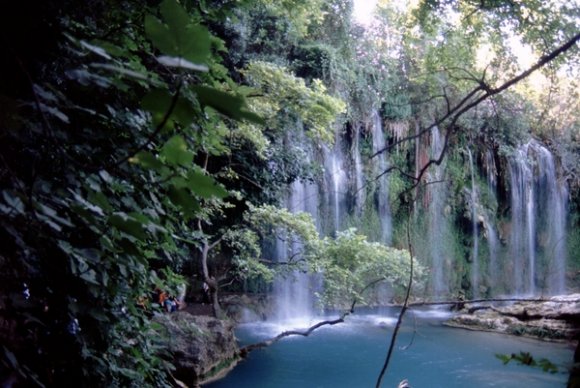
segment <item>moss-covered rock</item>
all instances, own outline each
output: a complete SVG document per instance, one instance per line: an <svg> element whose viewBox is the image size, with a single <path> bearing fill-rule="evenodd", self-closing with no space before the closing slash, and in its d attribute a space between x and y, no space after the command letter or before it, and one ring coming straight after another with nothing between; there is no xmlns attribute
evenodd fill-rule
<svg viewBox="0 0 580 388"><path fill-rule="evenodd" d="M161 325L162 341L171 354L175 370L173 374L175 378L189 386L197 386L201 383L218 375L225 370L229 370L238 360L238 348L233 329L234 325L231 321L217 319L207 316L194 316L186 312L181 311L170 314L157 315L154 320Z"/></svg>

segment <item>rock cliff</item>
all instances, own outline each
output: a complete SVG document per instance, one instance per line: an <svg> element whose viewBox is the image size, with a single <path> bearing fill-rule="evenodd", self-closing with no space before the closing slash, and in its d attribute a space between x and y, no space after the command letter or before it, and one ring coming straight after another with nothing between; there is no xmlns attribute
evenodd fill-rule
<svg viewBox="0 0 580 388"><path fill-rule="evenodd" d="M183 311L170 314L163 314L154 318L156 322L162 325L163 339L171 355L174 368L173 377L188 386L196 387L200 384L216 377L227 371L237 363L239 351L233 329L234 325L230 321L217 319L207 316L195 316Z"/></svg>

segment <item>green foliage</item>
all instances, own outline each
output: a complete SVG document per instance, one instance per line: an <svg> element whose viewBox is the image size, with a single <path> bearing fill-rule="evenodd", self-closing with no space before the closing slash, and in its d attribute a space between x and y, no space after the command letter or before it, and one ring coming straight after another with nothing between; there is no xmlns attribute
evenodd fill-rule
<svg viewBox="0 0 580 388"><path fill-rule="evenodd" d="M257 3L260 3L266 7L272 15L281 20L289 20L292 27L290 33L299 38L307 34L309 25L321 21L323 17L321 7L324 2L321 0L308 1L310 0L284 0L280 1L272 0L261 0Z"/></svg>
<svg viewBox="0 0 580 388"><path fill-rule="evenodd" d="M175 0L164 0L160 5L159 9L163 18L163 22L152 15L146 15L144 22L145 31L147 36L152 42L164 55L175 57L173 58L162 57L157 59L166 66L181 67L194 70L207 70L207 67L199 64L206 62L210 54L210 36L207 28L193 22L191 17L181 5Z"/></svg>
<svg viewBox="0 0 580 388"><path fill-rule="evenodd" d="M319 44L306 44L298 46L292 53L291 66L294 70L297 76L308 80L319 79L327 82L331 82L337 78L336 71L338 56L335 48L327 44L317 43Z"/></svg>
<svg viewBox="0 0 580 388"><path fill-rule="evenodd" d="M210 253L214 259L226 252L231 261L223 273L217 273L213 276L229 281L260 283L272 283L276 274L284 274L297 269L306 269L309 261L316 257L321 243L315 225L309 213L292 213L287 210L270 205L254 206L248 203L248 208L243 215L243 222L237 225L223 229L219 233L217 248ZM276 258L268 257L261 248L267 244L275 244L276 240L281 240L288 244L300 244L301 248L299 255L291 257L282 265L276 262ZM208 236L201 234L193 238L200 238L200 243Z"/></svg>
<svg viewBox="0 0 580 388"><path fill-rule="evenodd" d="M69 35L59 38L61 45L55 65L61 71L30 74L25 66L17 70L25 81L22 90L31 90L33 98L26 93L13 97L14 90L2 89L5 99L15 102L3 121L2 166L11 175L1 175L3 190L0 202L0 236L3 242L0 257L3 305L12 299L9 322L23 329L18 334L2 332L5 357L13 358L24 380L60 385L63 380L96 386L165 386L171 367L149 319L149 310L156 308L150 303L143 303L148 312L137 306L156 288L176 292L186 280L175 273L191 258L192 221L212 216L206 209L218 206L229 193L216 175L197 163L200 154L222 155L228 152L226 127L236 120L263 121L245 108L244 97L221 90L225 86L211 78L220 71L219 58L210 50L215 41L197 15L191 15L174 0L166 0L159 5L161 20L152 14L156 11L145 8L145 29L141 23L124 24L139 14L132 6L111 16L92 14L96 23L62 23ZM98 28L111 20L111 33ZM23 286L29 296L21 298ZM38 83L25 83L38 76Z"/></svg>
<svg viewBox="0 0 580 388"><path fill-rule="evenodd" d="M259 242L259 236L253 230L245 229L231 229L225 232L224 238L224 242L233 253L232 262L234 267L230 274L232 274L242 281L262 281L268 283L272 282L274 278L274 271L261 261L261 248Z"/></svg>
<svg viewBox="0 0 580 388"><path fill-rule="evenodd" d="M364 304L368 301L367 297L369 288L383 281L393 288L396 296L401 296L407 286L409 280L410 260L408 251L388 247L379 243L367 241L366 237L356 233L356 229L351 228L337 234L336 239L325 238L318 258L313 263L315 271L324 272L324 290L320 297L321 302L325 305L331 307L342 307L349 306L353 301ZM414 281L418 283L424 278L424 268L414 259Z"/></svg>
<svg viewBox="0 0 580 388"><path fill-rule="evenodd" d="M514 360L520 364L523 365L540 368L545 372L554 373L558 373L558 367L549 360L544 358L537 360L528 352L521 352L518 354L512 353L511 355L501 354L496 354L495 357L501 360L505 366L511 361Z"/></svg>
<svg viewBox="0 0 580 388"><path fill-rule="evenodd" d="M287 265L280 270L284 271L291 270L298 268L304 269L313 258L317 256L321 242L313 220L310 214L302 212L292 213L286 209L282 209L269 205L263 205L258 207L250 206L249 210L245 215L245 220L256 232L260 237L263 242L268 242L273 245L277 240L284 241L287 246L292 246L292 244L298 244L302 247L298 256L291 257L287 259ZM273 262L272 258L265 258L271 263Z"/></svg>
<svg viewBox="0 0 580 388"><path fill-rule="evenodd" d="M261 92L261 96L251 99L250 107L261 116L270 118L267 123L270 128L278 128L288 119L302 121L305 125L308 135L312 138L323 142L332 143L334 139L334 135L331 126L335 121L338 115L344 111L345 105L342 101L327 94L325 86L318 80L314 80L308 88L303 79L293 76L285 68L269 63L257 61L251 63L242 71L248 82Z"/></svg>

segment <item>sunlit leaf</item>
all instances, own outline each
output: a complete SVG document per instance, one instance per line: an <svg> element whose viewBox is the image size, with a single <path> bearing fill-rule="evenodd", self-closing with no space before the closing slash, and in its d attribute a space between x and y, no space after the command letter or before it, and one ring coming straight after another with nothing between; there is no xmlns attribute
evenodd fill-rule
<svg viewBox="0 0 580 388"><path fill-rule="evenodd" d="M18 212L16 213L23 214L24 212L24 204L20 198L14 195L10 192L6 190L2 192L3 197L7 205L12 208L12 210Z"/></svg>
<svg viewBox="0 0 580 388"><path fill-rule="evenodd" d="M209 70L207 66L193 63L185 59L180 57L164 56L160 56L156 58L159 63L165 66L178 68L182 68L192 70L206 72Z"/></svg>
<svg viewBox="0 0 580 388"><path fill-rule="evenodd" d="M82 47L106 59L111 60L112 58L103 48L89 43L83 40L78 41Z"/></svg>
<svg viewBox="0 0 580 388"><path fill-rule="evenodd" d="M58 109L52 106L49 106L45 104L41 103L38 104L38 105L42 111L51 115L57 118L63 122L69 124L70 120L67 115Z"/></svg>
<svg viewBox="0 0 580 388"><path fill-rule="evenodd" d="M106 183L112 183L113 181L113 179L111 175L105 170L100 170L98 174Z"/></svg>
<svg viewBox="0 0 580 388"><path fill-rule="evenodd" d="M106 70L111 71L120 75L128 76L133 78L141 80L150 81L150 77L146 74L142 73L119 66L107 64L95 63L90 65L92 67Z"/></svg>
<svg viewBox="0 0 580 388"><path fill-rule="evenodd" d="M84 280L89 283L96 285L100 285L100 284L97 280L97 275L95 271L91 269L88 270L83 272L79 275L83 280Z"/></svg>

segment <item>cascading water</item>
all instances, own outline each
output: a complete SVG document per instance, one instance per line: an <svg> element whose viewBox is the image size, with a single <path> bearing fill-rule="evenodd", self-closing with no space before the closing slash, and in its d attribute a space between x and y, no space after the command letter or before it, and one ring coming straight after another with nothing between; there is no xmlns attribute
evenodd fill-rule
<svg viewBox="0 0 580 388"><path fill-rule="evenodd" d="M390 245L392 237L392 220L389 202L389 184L388 175L386 174L378 178L378 214L380 219L382 231L381 230L382 242ZM373 154L385 148L385 135L379 114L375 111L372 116L372 127L371 127L373 143ZM376 156L377 160L378 174L382 173L388 168L386 154L387 153L383 152Z"/></svg>
<svg viewBox="0 0 580 388"><path fill-rule="evenodd" d="M537 217L540 223L537 229L541 237L539 244L548 260L546 267L548 292L552 294L562 294L565 290L566 243L565 238L567 189L565 185L560 185L557 180L556 169L552 154L544 147L536 143L534 147L537 160L537 166L536 187L538 203L546 206L539 206Z"/></svg>
<svg viewBox="0 0 580 388"><path fill-rule="evenodd" d="M274 294L276 301L276 308L274 316L276 321L291 321L307 319L312 316L314 303L312 288L313 284L312 277L301 271L297 270L278 279L274 283ZM301 211L310 213L317 220L318 187L315 184L296 181L292 185L287 204L290 211L295 213ZM289 242L277 239L276 249L279 262L299 261L302 248L302 244L298 241L293 241Z"/></svg>
<svg viewBox="0 0 580 388"><path fill-rule="evenodd" d="M561 293L565 291L565 263L566 259L565 234L566 216L565 212L567 193L565 185L558 184L554 161L550 151L536 141L532 141L518 148L510 162L511 204L511 230L510 249L513 262L513 275L516 294L536 294L539 286L542 293ZM541 254L542 263L541 273L548 275L544 278L538 271L537 253Z"/></svg>
<svg viewBox="0 0 580 388"><path fill-rule="evenodd" d="M341 144L339 136L336 136L337 139L332 149L325 148L325 180L323 191L327 193L327 202L331 210L333 221L332 232L342 229L341 221L345 212L346 190L346 186L347 178L344 166L344 160L341 149Z"/></svg>
<svg viewBox="0 0 580 388"><path fill-rule="evenodd" d="M351 150L351 154L353 159L354 187L353 187L355 195L355 212L357 217L361 215L363 207L364 207L365 193L363 185L364 185L364 178L363 169L359 147L360 130L356 130L355 134L353 136L353 140Z"/></svg>
<svg viewBox="0 0 580 388"><path fill-rule="evenodd" d="M492 151L488 149L486 152L485 157L486 161L485 164L487 180L488 187L491 193L496 194L497 190L497 168L496 168L494 156Z"/></svg>
<svg viewBox="0 0 580 388"><path fill-rule="evenodd" d="M275 307L273 319L278 322L285 322L291 324L295 322L308 320L313 314L314 299L313 294L314 279L304 271L298 269L275 278L273 289L273 293L275 301ZM310 213L317 227L321 228L318 222L320 218L318 213L319 195L319 189L317 183L295 180L290 187L285 202L286 207L291 213L304 212ZM302 249L301 242L287 239L283 240L278 238L275 245L275 251L276 259L279 263L300 262ZM310 163L313 159L313 153L309 141L303 133L289 134L288 143L299 148L303 154L306 163Z"/></svg>
<svg viewBox="0 0 580 388"><path fill-rule="evenodd" d="M529 143L517 149L515 154L510 163L511 203L512 208L511 245L511 254L514 266L513 273L514 277L515 293L520 294L524 293L532 295L535 291L534 280L535 262L534 223L533 179L532 170L528 158L528 153Z"/></svg>
<svg viewBox="0 0 580 388"><path fill-rule="evenodd" d="M492 294L497 294L497 287L503 283L500 280L500 272L498 258L500 246L500 243L496 229L490 219L489 212L484 219L484 231L488 247L488 257L489 261L488 268L488 284ZM493 152L491 149L487 149L485 155L485 167L487 182L487 188L491 197L495 199L497 196L497 169Z"/></svg>
<svg viewBox="0 0 580 388"><path fill-rule="evenodd" d="M444 296L448 291L448 282L446 276L446 259L447 255L445 244L447 233L447 223L445 217L444 211L446 196L446 187L443 181L445 165L442 163L439 165L433 165L428 175L428 196L430 197L429 208L429 253L431 258L432 288L433 296L436 298ZM444 144L438 128L434 127L431 132L431 159L438 159L443 150Z"/></svg>
<svg viewBox="0 0 580 388"><path fill-rule="evenodd" d="M471 175L471 196L472 218L472 236L473 240L472 251L471 282L472 288L472 293L474 298L479 298L479 272L478 231L477 198L477 192L473 159L471 151L467 150L469 159Z"/></svg>
<svg viewBox="0 0 580 388"><path fill-rule="evenodd" d="M500 275L499 265L498 261L499 245L499 241L497 233L491 222L486 218L484 222L485 234L487 239L489 254L488 276L488 280L489 286L491 290L491 294L495 294L495 290L496 290L499 283Z"/></svg>

